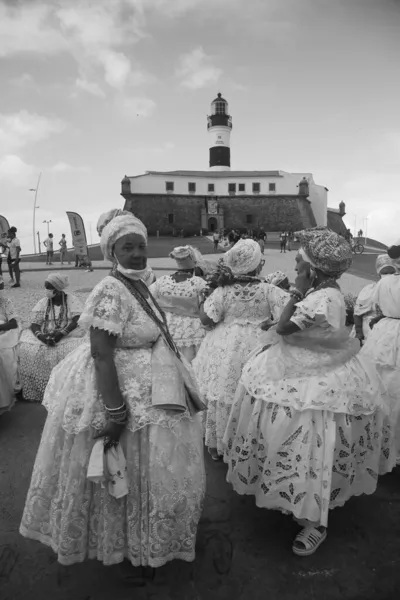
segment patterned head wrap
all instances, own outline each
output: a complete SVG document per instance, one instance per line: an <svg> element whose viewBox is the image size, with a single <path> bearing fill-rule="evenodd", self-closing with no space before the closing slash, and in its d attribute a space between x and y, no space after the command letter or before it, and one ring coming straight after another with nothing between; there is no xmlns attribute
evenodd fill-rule
<svg viewBox="0 0 400 600"><path fill-rule="evenodd" d="M60 273L50 273L46 279L46 283L47 282L53 286L56 290L60 291L60 292L65 290L69 285L69 280L67 276Z"/></svg>
<svg viewBox="0 0 400 600"><path fill-rule="evenodd" d="M295 233L300 242L301 248L299 252L303 257L307 261L313 266L327 275L338 279L352 264L352 252L350 244L341 236L326 227L315 227Z"/></svg>
<svg viewBox="0 0 400 600"><path fill-rule="evenodd" d="M250 239L244 239L238 241L231 249L226 252L224 259L225 266L229 268L234 276L245 275L254 271L255 271L260 264L262 257L261 249L258 243Z"/></svg>
<svg viewBox="0 0 400 600"><path fill-rule="evenodd" d="M197 264L196 256L194 250L191 246L187 245L188 246L183 246L175 247L169 256L175 260L179 269L194 269Z"/></svg>
<svg viewBox="0 0 400 600"><path fill-rule="evenodd" d="M286 279L287 279L287 275L281 271L276 271L266 276L265 279L266 282L273 285L278 286Z"/></svg>
<svg viewBox="0 0 400 600"><path fill-rule="evenodd" d="M111 222L111 220L118 216L125 215L129 215L133 213L119 209L113 209L101 214L98 220L97 225L97 231L100 237L103 230L106 225Z"/></svg>
<svg viewBox="0 0 400 600"><path fill-rule="evenodd" d="M396 272L396 267L393 260L386 254L382 254L382 255L377 256L376 263L376 270L378 275L380 275L382 269L386 267L392 267Z"/></svg>
<svg viewBox="0 0 400 600"><path fill-rule="evenodd" d="M116 241L122 237L129 234L137 234L142 236L147 245L147 230L144 224L131 213L127 215L123 215L115 217L104 227L102 231L100 245L104 258L112 261L114 260L113 251Z"/></svg>

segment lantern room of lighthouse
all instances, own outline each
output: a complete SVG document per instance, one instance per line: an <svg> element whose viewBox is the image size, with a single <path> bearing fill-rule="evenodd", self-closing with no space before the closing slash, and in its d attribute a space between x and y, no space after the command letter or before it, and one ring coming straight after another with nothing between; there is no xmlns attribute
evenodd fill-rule
<svg viewBox="0 0 400 600"><path fill-rule="evenodd" d="M232 127L232 119L229 113L229 109L228 102L222 96L220 92L211 104L211 114L208 118L208 124L207 126L210 139L209 152L209 166L211 171L229 171L231 163L230 160L230 138Z"/></svg>

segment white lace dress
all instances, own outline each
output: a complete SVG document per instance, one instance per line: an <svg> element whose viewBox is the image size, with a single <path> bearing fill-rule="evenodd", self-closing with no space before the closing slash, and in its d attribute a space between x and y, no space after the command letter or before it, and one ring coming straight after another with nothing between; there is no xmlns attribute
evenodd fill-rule
<svg viewBox="0 0 400 600"><path fill-rule="evenodd" d="M152 406L152 366L159 336L159 330L123 284L109 275L97 285L87 300L80 322L82 327L103 329L118 337L114 357L121 391L128 408L129 419L120 441L126 460L129 491L127 496L117 499L108 493L108 489L87 479L87 468L94 443L93 434L106 424L105 408L98 394L95 371L88 336L83 344L54 369L45 393L43 404L49 411L36 459L20 528L21 534L50 546L57 553L59 562L68 565L95 557L106 565L122 562L125 557L134 565L158 567L173 559L194 560L197 527L201 514L205 489L205 479L201 424L186 413L171 412ZM175 394L169 369L163 369L160 376L159 389L164 389L166 394Z"/></svg>
<svg viewBox="0 0 400 600"><path fill-rule="evenodd" d="M257 506L293 513L294 517L326 525L329 508L342 505L352 496L375 491L379 474L393 469L394 459L389 447L389 433L384 424L384 403L381 385L373 362L357 354L359 347L357 340L350 339L345 328L345 309L344 298L339 290L330 288L309 294L297 307L291 319L301 329L296 334L279 336L273 331L269 332L268 344L251 358L245 366L225 435L225 459L229 466L227 478L238 493L255 495Z"/></svg>
<svg viewBox="0 0 400 600"><path fill-rule="evenodd" d="M205 415L205 442L208 447L217 449L222 454L223 449L222 440L243 366L252 352L261 342L266 333L259 326L265 320L272 318L277 321L290 295L275 286L264 283L252 283L244 286L237 284L230 286L217 288L204 304L205 313L217 324L214 329L208 331L192 364L197 378L198 383L208 409Z"/></svg>
<svg viewBox="0 0 400 600"><path fill-rule="evenodd" d="M365 340L367 339L371 331L369 324L371 320L377 316L376 306L373 301L373 297L377 283L372 283L365 286L359 293L354 309L354 315L362 317L362 328ZM355 338L355 327L352 328L351 336Z"/></svg>
<svg viewBox="0 0 400 600"><path fill-rule="evenodd" d="M172 276L168 275L160 278L149 287L152 294L166 314L169 330L180 352L184 355L187 360L192 361L196 354L205 334L205 330L199 318L200 308L200 296L207 284L202 278L194 276L181 282L176 282Z"/></svg>
<svg viewBox="0 0 400 600"><path fill-rule="evenodd" d="M389 418L394 446L398 463L400 463L400 274L384 276L376 286L372 301L377 304L385 318L379 321L370 332L369 336L361 351L361 355L373 360L388 394L387 400L390 413Z"/></svg>
<svg viewBox="0 0 400 600"><path fill-rule="evenodd" d="M15 393L20 390L19 373L19 362L18 349L20 330L18 326L18 328L2 332L0 330L0 414L11 409L16 400ZM4 324L14 319L19 321L13 304L10 299L0 296L0 324Z"/></svg>

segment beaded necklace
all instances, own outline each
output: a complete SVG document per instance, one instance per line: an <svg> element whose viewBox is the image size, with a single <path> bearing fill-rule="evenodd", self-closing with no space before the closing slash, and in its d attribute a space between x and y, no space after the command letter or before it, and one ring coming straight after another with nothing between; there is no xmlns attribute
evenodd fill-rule
<svg viewBox="0 0 400 600"><path fill-rule="evenodd" d="M62 302L59 313L58 317L56 319L54 304L52 299L49 299L47 305L44 320L43 333L45 334L49 332L49 328L50 314L51 312L52 319L55 329L61 329L61 327L64 323L65 316L67 315L67 302L66 295L62 293Z"/></svg>
<svg viewBox="0 0 400 600"><path fill-rule="evenodd" d="M125 286L138 302L148 316L159 328L166 342L177 357L180 358L180 353L173 340L168 327L165 313L160 307L148 288L146 290L154 305L161 316L161 320L155 312L140 288L140 286L145 284L139 281L134 281L125 277L119 272L115 266L114 266L109 275L111 275L125 285Z"/></svg>
<svg viewBox="0 0 400 600"><path fill-rule="evenodd" d="M318 291L327 288L332 288L336 289L340 291L340 287L337 282L335 278L330 278L324 281L315 288L309 288L311 289L306 292L307 295Z"/></svg>

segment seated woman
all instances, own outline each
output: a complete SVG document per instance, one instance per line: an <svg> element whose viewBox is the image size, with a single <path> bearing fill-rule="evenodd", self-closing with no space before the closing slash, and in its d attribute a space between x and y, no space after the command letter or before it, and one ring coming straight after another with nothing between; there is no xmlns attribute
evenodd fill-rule
<svg viewBox="0 0 400 600"><path fill-rule="evenodd" d="M23 394L25 400L41 402L47 384L53 368L81 343L84 333L78 326L78 321L83 308L80 301L72 294L65 291L69 284L68 277L58 273L51 273L45 281L46 297L39 301L33 310L33 317L30 329L23 332L21 337L20 356L21 379Z"/></svg>
<svg viewBox="0 0 400 600"><path fill-rule="evenodd" d="M370 332L370 322L378 316L376 305L373 300L377 283L373 282L365 286L359 293L354 309L354 327L352 333L352 337L356 337L362 343L366 340ZM376 260L376 271L379 279L385 276L394 274L396 271L393 260L387 255L379 255Z"/></svg>
<svg viewBox="0 0 400 600"><path fill-rule="evenodd" d="M18 355L17 351L19 338L19 329L12 301L4 296L4 282L2 277L0 277L0 415L4 412L10 410L15 403L16 395L20 388L18 378Z"/></svg>
<svg viewBox="0 0 400 600"><path fill-rule="evenodd" d="M187 360L192 361L196 354L205 334L205 330L200 320L200 306L203 292L207 286L206 282L200 277L194 275L196 264L196 254L192 246L181 246L174 249L169 256L176 261L178 269L175 273L163 276L150 286L150 292L157 301L160 307L165 311L169 330L180 352Z"/></svg>
<svg viewBox="0 0 400 600"><path fill-rule="evenodd" d="M276 286L283 290L288 291L290 290L290 284L287 275L281 271L276 271L266 276L265 279L266 282Z"/></svg>

